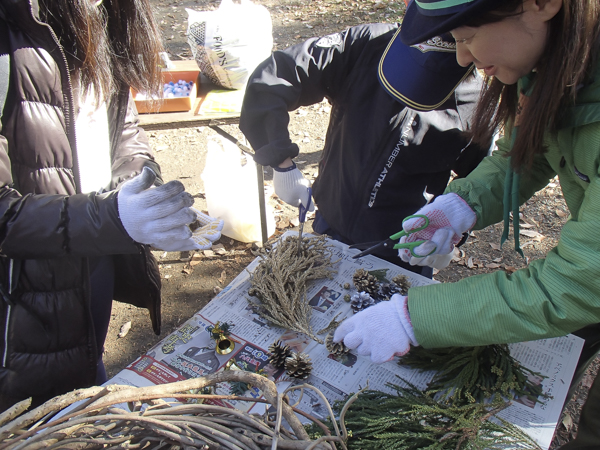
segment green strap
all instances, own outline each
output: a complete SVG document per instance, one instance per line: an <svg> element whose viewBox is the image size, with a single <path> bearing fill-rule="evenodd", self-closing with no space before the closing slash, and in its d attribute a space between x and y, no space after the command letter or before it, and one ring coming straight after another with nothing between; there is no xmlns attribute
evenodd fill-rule
<svg viewBox="0 0 600 450"><path fill-rule="evenodd" d="M503 223L504 227L500 245L502 246L507 239L509 234L511 195L512 186L513 182L514 171L510 167L510 158L509 161L509 167L506 173L504 186L503 207Z"/></svg>
<svg viewBox="0 0 600 450"><path fill-rule="evenodd" d="M520 246L520 236L519 232L520 226L519 219L519 212L520 200L519 196L520 178L520 174L516 173L511 167L511 162L509 157L508 167L505 178L503 201L503 223L504 227L500 245L502 246L507 239L509 234L510 220L510 215L511 209L513 214L513 226L515 249L523 258L525 256ZM511 146L513 146L517 135L517 127L514 127L511 134Z"/></svg>
<svg viewBox="0 0 600 450"><path fill-rule="evenodd" d="M524 258L524 254L520 246L520 232L519 214L520 198L519 194L520 182L520 174L515 172L511 167L511 160L509 159L507 171L505 178L503 202L503 215L504 227L501 239L501 245L505 242L508 237L509 232L510 216L511 209L513 214L513 223L515 250ZM520 90L522 94L528 97L531 95L533 89L535 77L535 71L520 79ZM514 145L518 131L518 127L514 125L511 134L511 149Z"/></svg>
<svg viewBox="0 0 600 450"><path fill-rule="evenodd" d="M513 226L515 249L524 259L524 254L520 246L520 221L519 208L520 204L519 197L520 174L515 173L513 177L511 189L512 191L512 200L513 222Z"/></svg>

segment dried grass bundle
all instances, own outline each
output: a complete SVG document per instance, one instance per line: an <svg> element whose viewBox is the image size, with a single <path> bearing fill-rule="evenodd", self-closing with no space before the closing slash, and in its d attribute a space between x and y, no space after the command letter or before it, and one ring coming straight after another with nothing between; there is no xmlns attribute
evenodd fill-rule
<svg viewBox="0 0 600 450"><path fill-rule="evenodd" d="M332 268L335 263L331 261L332 254L324 236L303 237L298 253L298 236L288 236L274 243L269 243L254 253L262 259L250 277L251 288L249 294L258 300L250 302L257 314L273 325L306 334L310 338L322 344L322 340L316 336L310 325L312 310L306 297L307 283L311 280L327 278L332 279L335 272Z"/></svg>

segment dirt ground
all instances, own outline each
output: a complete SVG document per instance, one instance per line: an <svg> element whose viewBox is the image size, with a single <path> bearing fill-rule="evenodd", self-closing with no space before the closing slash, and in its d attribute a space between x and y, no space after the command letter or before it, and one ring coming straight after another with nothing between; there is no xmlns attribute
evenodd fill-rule
<svg viewBox="0 0 600 450"><path fill-rule="evenodd" d="M163 287L162 335L156 336L152 331L147 311L115 302L104 357L110 378L197 312L205 305L252 261L251 245L222 236L212 250L190 254L186 252L154 252L160 264ZM501 230L500 224L474 233L447 268L435 274L434 278L442 282L452 282L468 276L499 270L511 272L525 266L529 261L543 257L557 243L560 231L568 215L558 180L554 180L522 208L521 244L527 258L523 259L512 250L512 240L499 248ZM398 21L404 10L403 2L327 0L254 0L269 9L273 23L274 49L282 49L313 36L324 35L361 23ZM206 211L206 199L202 174L206 158L207 139L217 134L207 127L147 131L165 180L179 179L194 197L196 208ZM304 107L292 113L289 127L292 138L300 147L301 153L295 162L310 180L317 175L317 165L326 131L330 109L325 101L309 107ZM151 0L162 29L166 47L172 59L192 59L186 36L187 22L186 7L202 11L217 9L219 1L195 0ZM566 442L576 434L579 412L598 368L597 360L586 374L563 414L551 450ZM275 211L278 233L297 228L297 211L270 195L268 201ZM265 168L265 189L272 194L272 172ZM236 125L224 125L224 129L238 138L244 138ZM118 336L123 326L130 322L132 328L122 337ZM310 232L310 215L305 230Z"/></svg>

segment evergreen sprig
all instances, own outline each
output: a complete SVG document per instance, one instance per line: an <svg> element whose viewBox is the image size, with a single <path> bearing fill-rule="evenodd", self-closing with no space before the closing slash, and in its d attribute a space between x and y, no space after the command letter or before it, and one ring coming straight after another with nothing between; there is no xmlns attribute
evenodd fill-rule
<svg viewBox="0 0 600 450"><path fill-rule="evenodd" d="M396 391L396 395L375 391L365 391L358 395L357 399L346 411L344 421L348 434L348 449L375 450L423 450L488 450L503 449L515 444L522 450L541 450L537 443L518 428L495 415L509 404L501 401L486 404L474 403L457 405L436 401L431 394L421 392L413 386L404 387L389 384ZM337 403L336 408L340 408L342 403Z"/></svg>
<svg viewBox="0 0 600 450"><path fill-rule="evenodd" d="M425 371L433 370L437 371L427 389L436 393L447 402L459 404L466 403L483 402L499 395L509 399L525 395L537 403L548 397L543 391L541 384L534 384L527 375L541 377L544 376L523 366L511 356L507 344L495 344L487 346L428 349L421 347L412 348L410 352L399 360L399 364L408 366Z"/></svg>
<svg viewBox="0 0 600 450"><path fill-rule="evenodd" d="M219 321L213 326L207 326L206 329L211 335L212 338L216 340L229 336L231 334L231 330L235 325L225 322L222 325Z"/></svg>

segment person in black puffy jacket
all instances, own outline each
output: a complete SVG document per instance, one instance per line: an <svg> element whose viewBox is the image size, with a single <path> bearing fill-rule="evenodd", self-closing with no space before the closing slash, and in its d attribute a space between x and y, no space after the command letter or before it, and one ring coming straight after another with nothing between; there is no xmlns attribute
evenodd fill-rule
<svg viewBox="0 0 600 450"><path fill-rule="evenodd" d="M71 390L103 382L107 379L101 357L113 299L148 308L155 333L160 334L160 275L149 245L164 250L190 250L199 246L188 225L197 218L191 207L193 200L178 180L163 184L158 166L151 153L145 133L138 126L137 112L129 92L129 85L140 91L158 95L163 91L160 67L160 35L147 0L15 0L0 2L0 38L2 105L0 140L0 411L30 396L35 404Z"/></svg>
<svg viewBox="0 0 600 450"><path fill-rule="evenodd" d="M407 47L397 39L399 24L370 24L352 27L342 32L324 37L316 37L282 51L277 51L257 67L248 81L239 126L255 150L255 162L273 167L275 193L284 201L295 206L308 203L308 182L292 160L299 154L299 147L289 139L289 111L327 99L333 105L317 177L312 188L317 210L313 226L314 231L326 234L348 244L382 240L397 232L402 219L418 210L431 198L443 193L453 171L459 176L466 176L488 153L490 148L473 145L462 135L469 125L483 80L471 67L463 68L456 63L454 41L448 36L433 39L418 46ZM374 255L431 278L432 269L407 265L401 261L395 250L387 249Z"/></svg>

